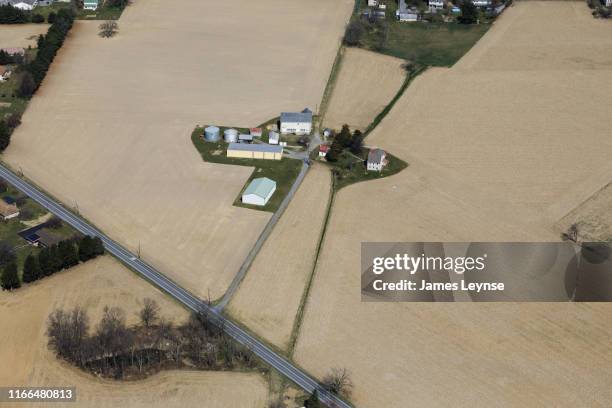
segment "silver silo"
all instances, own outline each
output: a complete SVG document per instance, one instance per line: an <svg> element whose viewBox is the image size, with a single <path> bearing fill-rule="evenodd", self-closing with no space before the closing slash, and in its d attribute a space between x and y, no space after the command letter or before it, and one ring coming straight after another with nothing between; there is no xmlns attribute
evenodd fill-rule
<svg viewBox="0 0 612 408"><path fill-rule="evenodd" d="M224 130L224 139L226 143L236 143L238 140L238 131L235 129L231 128Z"/></svg>
<svg viewBox="0 0 612 408"><path fill-rule="evenodd" d="M209 126L204 129L204 136L205 140L212 142L218 141L220 136L220 130L218 127L214 126Z"/></svg>

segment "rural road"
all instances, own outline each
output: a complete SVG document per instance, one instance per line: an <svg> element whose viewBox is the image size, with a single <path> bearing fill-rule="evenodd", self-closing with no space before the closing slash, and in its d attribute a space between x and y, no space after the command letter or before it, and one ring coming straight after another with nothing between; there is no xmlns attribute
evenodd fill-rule
<svg viewBox="0 0 612 408"><path fill-rule="evenodd" d="M74 214L57 201L41 191L31 183L22 179L5 166L0 164L0 176L32 199L83 234L99 237L103 242L106 250L143 277L167 293L192 311L205 313L229 335L239 343L249 348L260 358L308 393L312 393L316 389L322 402L331 406L341 408L348 408L352 406L325 390L313 378L279 354L273 351L261 341L254 337L216 310L174 282L116 242L79 216Z"/></svg>

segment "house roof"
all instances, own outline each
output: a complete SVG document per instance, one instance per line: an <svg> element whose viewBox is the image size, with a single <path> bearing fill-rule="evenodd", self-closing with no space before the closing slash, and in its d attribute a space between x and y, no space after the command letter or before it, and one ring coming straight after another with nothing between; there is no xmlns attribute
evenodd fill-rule
<svg viewBox="0 0 612 408"><path fill-rule="evenodd" d="M9 204L4 201L5 200L0 200L0 216L1 214L4 218L5 217L19 213L19 211L18 207L14 204Z"/></svg>
<svg viewBox="0 0 612 408"><path fill-rule="evenodd" d="M238 137L239 140L245 140L252 141L253 139L253 135L249 134L240 134Z"/></svg>
<svg viewBox="0 0 612 408"><path fill-rule="evenodd" d="M283 153L283 146L274 146L266 144L250 144L230 143L227 150L249 151L258 152L279 153Z"/></svg>
<svg viewBox="0 0 612 408"><path fill-rule="evenodd" d="M261 136L263 132L262 128L252 128L251 127L250 132L253 136Z"/></svg>
<svg viewBox="0 0 612 408"><path fill-rule="evenodd" d="M268 178L264 177L262 178L257 178L252 180L248 187L244 191L243 195L248 195L252 194L265 199L275 190L276 186L276 182Z"/></svg>
<svg viewBox="0 0 612 408"><path fill-rule="evenodd" d="M326 153L329 149L329 145L323 144L319 146L319 151L322 152Z"/></svg>
<svg viewBox="0 0 612 408"><path fill-rule="evenodd" d="M312 118L313 116L312 111L306 108L301 112L282 112L280 118L281 122L312 122Z"/></svg>
<svg viewBox="0 0 612 408"><path fill-rule="evenodd" d="M47 247L57 244L61 241L62 241L62 237L57 234L50 232L48 229L44 228L36 232L37 236L38 234L39 239L36 241Z"/></svg>
<svg viewBox="0 0 612 408"><path fill-rule="evenodd" d="M381 163L384 158L386 154L384 150L376 148L374 149L370 149L369 153L368 154L368 162L375 163Z"/></svg>

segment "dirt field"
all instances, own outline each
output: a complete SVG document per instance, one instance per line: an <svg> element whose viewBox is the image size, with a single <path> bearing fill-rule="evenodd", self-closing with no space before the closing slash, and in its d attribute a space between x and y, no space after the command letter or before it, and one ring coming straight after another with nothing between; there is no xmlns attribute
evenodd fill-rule
<svg viewBox="0 0 612 408"><path fill-rule="evenodd" d="M0 48L15 47L21 47L26 48L29 46L36 47L37 39L40 34L44 34L48 31L49 25L47 24L18 24L6 25L2 24L0 27Z"/></svg>
<svg viewBox="0 0 612 408"><path fill-rule="evenodd" d="M267 384L261 376L251 374L177 371L165 372L142 381L121 384L110 381L96 379L56 359L52 352L47 349L46 320L49 313L56 307L69 308L79 305L87 307L92 327L96 324L105 305L123 307L129 323L135 323L144 297L154 298L161 307L162 316L178 323L187 318L187 312L148 283L128 271L111 257L103 257L80 266L68 272L63 272L23 288L15 293L0 292L0 313L3 317L0 321L0 358L3 362L0 377L0 386L77 386L78 404L68 403L65 407L114 407L118 406L141 407L193 406L198 404L213 407L263 407L267 396Z"/></svg>
<svg viewBox="0 0 612 408"><path fill-rule="evenodd" d="M313 263L326 211L331 185L331 178L328 169L322 165L315 164L309 172L295 197L265 244L228 307L229 313L256 333L281 349L287 348L296 315L306 283L312 271Z"/></svg>
<svg viewBox="0 0 612 408"><path fill-rule="evenodd" d="M404 81L406 73L402 66L404 60L356 48L345 49L341 67L324 121L324 126L339 130L343 124L347 124L356 129L364 130L392 99L399 89Z"/></svg>
<svg viewBox="0 0 612 408"><path fill-rule="evenodd" d="M78 207L80 213L134 251L140 246L142 257L200 296L221 297L270 215L231 206L253 169L203 163L189 139L195 124L213 123L252 126L278 115L281 110L301 109L319 103L352 2L317 0L306 9L298 0L207 2L186 0L177 8L171 1L136 1L121 17L119 36L109 40L97 37L98 23L78 21L25 115L3 159L67 204ZM262 22L262 30L253 30L253 21Z"/></svg>
<svg viewBox="0 0 612 408"><path fill-rule="evenodd" d="M609 347L612 308L606 304L361 304L359 291L360 249L361 241L535 241L560 239L555 223L612 180L610 128L605 119L612 97L612 25L592 18L585 4L566 2L525 2L511 7L467 56L451 69L433 69L417 79L367 142L385 147L411 165L396 177L345 187L337 196L296 352L297 362L319 376L333 366L347 367L352 373L355 388L353 401L360 407L449 406L605 406L612 398L612 352Z"/></svg>

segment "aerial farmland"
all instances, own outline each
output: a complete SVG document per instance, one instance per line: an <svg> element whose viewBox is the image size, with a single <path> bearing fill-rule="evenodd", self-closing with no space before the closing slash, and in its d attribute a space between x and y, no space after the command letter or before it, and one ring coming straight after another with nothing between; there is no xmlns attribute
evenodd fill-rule
<svg viewBox="0 0 612 408"><path fill-rule="evenodd" d="M296 349L296 361L321 376L332 366L346 367L353 373L355 404L365 407L402 407L407 400L421 406L458 406L584 405L599 406L609 400L611 353L605 345L610 335L610 307L606 304L535 305L445 305L361 303L358 291L360 241L558 241L561 237L555 223L609 183L611 177L609 125L597 119L606 116L612 95L610 62L612 25L592 18L586 5L574 2L519 2L508 9L476 46L451 69L434 68L417 78L367 141L390 150L410 164L408 170L387 179L350 186L340 191L336 198ZM432 392L432 384L438 384L444 392Z"/></svg>
<svg viewBox="0 0 612 408"><path fill-rule="evenodd" d="M286 110L314 106L320 101L351 6L348 0L333 2L317 1L315 6L304 9L299 1L271 1L261 4L242 0L234 3L189 1L178 7L167 1L136 2L125 11L121 19L121 33L115 38L106 41L98 36L98 22L77 21L42 87L32 101L4 157L6 162L108 232L112 236L200 296L217 298L222 295L270 215L231 206L252 172L252 168L204 163L191 144L190 135L194 125L210 123L256 126ZM252 31L250 21L267 21L275 12L278 17L263 30ZM292 52L299 43L300 53Z"/></svg>

